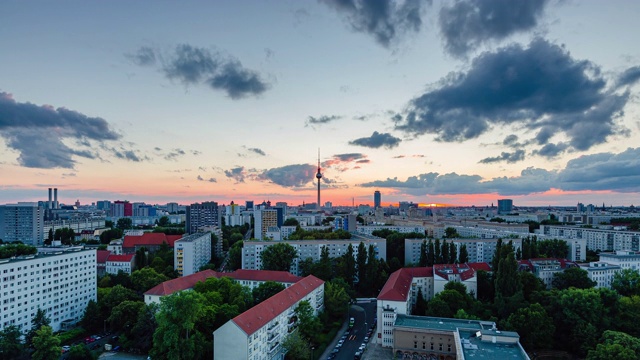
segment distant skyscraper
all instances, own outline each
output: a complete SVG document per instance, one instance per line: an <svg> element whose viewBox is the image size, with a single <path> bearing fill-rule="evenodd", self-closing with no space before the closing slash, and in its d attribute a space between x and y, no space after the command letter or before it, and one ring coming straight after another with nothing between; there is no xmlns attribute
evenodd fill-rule
<svg viewBox="0 0 640 360"><path fill-rule="evenodd" d="M202 204L198 203L190 204L192 205L186 207L186 224L185 231L189 233L189 234L196 233L200 227L215 226L220 226L221 220L221 214L217 202L203 202Z"/></svg>
<svg viewBox="0 0 640 360"><path fill-rule="evenodd" d="M318 182L317 199L317 208L319 211L321 207L320 196L320 185L322 176L321 172L320 161L320 151L318 148L318 165L316 177Z"/></svg>
<svg viewBox="0 0 640 360"><path fill-rule="evenodd" d="M282 208L275 208L273 209L258 209L254 210L254 227L255 225L254 234L256 239L262 240L264 239L268 229L271 227L277 227L282 225Z"/></svg>
<svg viewBox="0 0 640 360"><path fill-rule="evenodd" d="M374 209L380 208L381 206L381 195L380 191L376 190L374 193Z"/></svg>
<svg viewBox="0 0 640 360"><path fill-rule="evenodd" d="M254 201L251 201L247 200L246 203L246 210L253 210L254 208Z"/></svg>
<svg viewBox="0 0 640 360"><path fill-rule="evenodd" d="M499 199L498 202L498 214L508 214L512 212L513 204L513 203L512 199Z"/></svg>

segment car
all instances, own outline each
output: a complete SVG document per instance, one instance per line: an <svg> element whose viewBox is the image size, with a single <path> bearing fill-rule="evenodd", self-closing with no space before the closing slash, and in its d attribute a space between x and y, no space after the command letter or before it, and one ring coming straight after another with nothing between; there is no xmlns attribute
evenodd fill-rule
<svg viewBox="0 0 640 360"><path fill-rule="evenodd" d="M369 336L366 336L364 339L364 343L368 343L369 339Z"/></svg>
<svg viewBox="0 0 640 360"><path fill-rule="evenodd" d="M65 352L70 350L71 348L72 347L68 345L64 345L63 347L62 345L62 350Z"/></svg>
<svg viewBox="0 0 640 360"><path fill-rule="evenodd" d="M332 355L333 353L334 357L336 356L339 351L339 348L334 348L331 353Z"/></svg>
<svg viewBox="0 0 640 360"><path fill-rule="evenodd" d="M347 339L347 335L343 335L341 338L342 341L345 341Z"/></svg>
<svg viewBox="0 0 640 360"><path fill-rule="evenodd" d="M338 341L337 346L337 347L341 347L344 343L344 339L343 341L342 339Z"/></svg>
<svg viewBox="0 0 640 360"><path fill-rule="evenodd" d="M118 352L120 350L120 346L117 346L113 348L112 351L114 352Z"/></svg>
<svg viewBox="0 0 640 360"><path fill-rule="evenodd" d="M364 350L366 346L366 344L362 343L359 348L358 350L360 351L364 351Z"/></svg>
<svg viewBox="0 0 640 360"><path fill-rule="evenodd" d="M354 360L360 360L361 358L362 353L359 351L355 353L354 356Z"/></svg>

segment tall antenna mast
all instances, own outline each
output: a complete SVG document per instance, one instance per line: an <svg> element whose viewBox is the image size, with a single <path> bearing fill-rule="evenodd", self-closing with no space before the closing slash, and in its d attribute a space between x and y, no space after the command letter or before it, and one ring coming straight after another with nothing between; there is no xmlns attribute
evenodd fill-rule
<svg viewBox="0 0 640 360"><path fill-rule="evenodd" d="M320 161L320 150L318 147L318 164L316 177L318 182L317 199L317 210L319 210L321 209L320 196L320 187L321 179L323 176L321 172Z"/></svg>

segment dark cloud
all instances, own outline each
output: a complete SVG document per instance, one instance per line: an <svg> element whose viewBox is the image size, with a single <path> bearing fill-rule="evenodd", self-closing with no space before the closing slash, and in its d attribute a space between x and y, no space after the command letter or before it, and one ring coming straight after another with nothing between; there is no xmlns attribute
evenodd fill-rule
<svg viewBox="0 0 640 360"><path fill-rule="evenodd" d="M156 65L156 61L148 62L147 59L160 59L160 69L168 79L179 81L185 85L206 85L215 90L225 91L229 97L235 100L250 96L256 96L265 92L270 85L262 80L257 72L244 68L239 60L229 55L224 55L218 52L212 52L205 48L194 47L188 44L179 44L172 53L161 54L159 50L148 47L142 47L134 55L125 55L139 65L150 66Z"/></svg>
<svg viewBox="0 0 640 360"><path fill-rule="evenodd" d="M630 148L620 154L602 153L581 156L569 161L564 169L557 171L551 171L543 169L530 167L522 170L519 176L509 177L499 177L484 181L479 175L459 175L455 173L441 175L433 172L410 177L403 181L397 178L389 178L366 183L359 185L364 187L395 188L408 194L419 195L481 194L492 193L503 195L526 195L548 191L553 188L565 191L600 191L607 190L615 192L640 192L640 148Z"/></svg>
<svg viewBox="0 0 640 360"><path fill-rule="evenodd" d="M635 66L628 69L621 74L618 79L618 86L622 86L629 85L636 83L640 78L640 66Z"/></svg>
<svg viewBox="0 0 640 360"><path fill-rule="evenodd" d="M333 121L338 120L342 118L341 116L334 115L328 116L325 115L317 117L309 116L305 123L305 126L320 125L326 124Z"/></svg>
<svg viewBox="0 0 640 360"><path fill-rule="evenodd" d="M356 163L368 163L372 162L368 159L359 159L361 160L357 160Z"/></svg>
<svg viewBox="0 0 640 360"><path fill-rule="evenodd" d="M201 181L205 181L215 183L217 183L217 180L214 178L204 179L202 176L198 175L197 178L197 180Z"/></svg>
<svg viewBox="0 0 640 360"><path fill-rule="evenodd" d="M163 157L166 160L173 160L175 161L178 157L186 154L184 150L177 148L179 149L174 149Z"/></svg>
<svg viewBox="0 0 640 360"><path fill-rule="evenodd" d="M192 150L190 151L192 155L197 156L202 154L202 152L197 150Z"/></svg>
<svg viewBox="0 0 640 360"><path fill-rule="evenodd" d="M403 155L396 155L398 156L394 156L391 158L397 159L404 158L407 156Z"/></svg>
<svg viewBox="0 0 640 360"><path fill-rule="evenodd" d="M354 31L365 33L372 35L379 44L385 47L389 47L400 36L408 32L418 32L422 24L421 16L422 6L432 1L420 0L390 1L382 0L320 0L324 3L333 8L339 13L345 17Z"/></svg>
<svg viewBox="0 0 640 360"><path fill-rule="evenodd" d="M56 108L47 105L41 106L30 103L17 103L10 93L0 92L0 137L4 138L8 147L15 150L19 153L18 160L19 164L26 167L41 168L73 168L75 163L73 156L78 156L93 159L99 157L97 153L90 150L91 141L103 142L120 139L121 135L115 132L104 118L90 117L75 111L60 107ZM78 146L90 148L83 150L74 149L63 143L63 139L73 139Z"/></svg>
<svg viewBox="0 0 640 360"><path fill-rule="evenodd" d="M245 169L243 166L238 166L240 167L233 168L229 170L225 170L224 173L227 177L232 179L236 181L236 183L244 183L246 174Z"/></svg>
<svg viewBox="0 0 640 360"><path fill-rule="evenodd" d="M267 154L264 151L258 148L249 148L248 150L262 156L264 156Z"/></svg>
<svg viewBox="0 0 640 360"><path fill-rule="evenodd" d="M139 66L151 66L156 64L156 54L154 49L146 46L142 46L133 54L126 54L126 56L134 63Z"/></svg>
<svg viewBox="0 0 640 360"><path fill-rule="evenodd" d="M342 172L346 171L350 169L350 165L354 163L368 163L367 155L360 153L346 153L342 154L338 154L334 155L329 159L321 163L322 168L333 168L338 171Z"/></svg>
<svg viewBox="0 0 640 360"><path fill-rule="evenodd" d="M136 162L140 162L144 160L149 160L149 158L145 156L141 156L137 154L135 150L131 150L119 149L111 148L112 152L117 158L130 161Z"/></svg>
<svg viewBox="0 0 640 360"><path fill-rule="evenodd" d="M506 136L502 143L503 145L507 146L511 146L518 143L518 136L513 134L510 135Z"/></svg>
<svg viewBox="0 0 640 360"><path fill-rule="evenodd" d="M454 3L448 1L449 6L442 7L439 14L439 22L440 32L444 42L445 50L452 55L461 57L485 42L504 39L513 34L530 30L536 27L548 0L526 0L522 1L504 0L462 0Z"/></svg>
<svg viewBox="0 0 640 360"><path fill-rule="evenodd" d="M294 164L292 165L287 165L282 167L265 170L257 176L257 180L268 181L284 187L302 187L315 179L316 167L308 164Z"/></svg>
<svg viewBox="0 0 640 360"><path fill-rule="evenodd" d="M375 130L370 137L365 137L356 139L349 142L349 144L373 148L377 148L384 147L390 149L396 147L401 141L401 139L395 137L388 133L379 133Z"/></svg>
<svg viewBox="0 0 640 360"><path fill-rule="evenodd" d="M552 143L548 143L539 149L534 151L534 154L537 155L548 158L553 158L564 152L568 148L568 144L564 143L558 143L556 144Z"/></svg>
<svg viewBox="0 0 640 360"><path fill-rule="evenodd" d="M586 150L597 144L604 143L609 136L621 131L616 121L629 97L628 92L620 94L606 88L606 81L600 73L600 69L590 62L574 60L562 47L551 44L542 39L536 39L526 49L517 44L502 48L493 53L485 53L474 59L467 73L452 73L440 81L438 87L411 101L405 116L395 123L398 129L413 135L435 134L437 140L446 142L461 141L478 137L496 125L516 125L537 131L537 142L544 146L554 134L562 134L569 138L569 145L576 150Z"/></svg>
<svg viewBox="0 0 640 360"><path fill-rule="evenodd" d="M506 152L502 152L500 156L492 157L488 157L483 159L478 162L486 164L500 162L515 163L524 160L525 156L525 150L519 149L512 153Z"/></svg>

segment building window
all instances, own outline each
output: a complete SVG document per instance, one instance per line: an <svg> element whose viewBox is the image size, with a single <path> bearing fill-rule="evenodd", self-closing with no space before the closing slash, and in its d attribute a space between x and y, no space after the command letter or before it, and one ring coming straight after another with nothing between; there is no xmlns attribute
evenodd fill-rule
<svg viewBox="0 0 640 360"><path fill-rule="evenodd" d="M414 341L414 348L417 348L417 343L418 342Z"/></svg>

